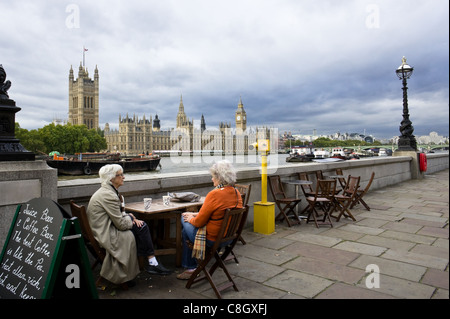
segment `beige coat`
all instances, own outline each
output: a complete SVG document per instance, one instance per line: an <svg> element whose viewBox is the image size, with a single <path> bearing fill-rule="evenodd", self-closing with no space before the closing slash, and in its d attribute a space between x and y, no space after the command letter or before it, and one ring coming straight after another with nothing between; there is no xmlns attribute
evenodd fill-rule
<svg viewBox="0 0 450 319"><path fill-rule="evenodd" d="M102 277L113 283L118 284L134 279L140 271L138 263L136 244L134 236L131 230L133 224L130 216L120 211L120 201L111 183L106 181L93 195L90 200L87 211L88 220L95 238L106 251L106 257L103 262L100 274Z"/></svg>

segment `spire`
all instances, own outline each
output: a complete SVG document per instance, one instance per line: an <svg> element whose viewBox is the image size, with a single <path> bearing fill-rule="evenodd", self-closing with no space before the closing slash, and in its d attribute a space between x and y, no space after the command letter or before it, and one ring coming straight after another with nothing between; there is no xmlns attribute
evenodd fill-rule
<svg viewBox="0 0 450 319"><path fill-rule="evenodd" d="M180 101L179 110L180 112L184 112L184 107L183 102L182 95L181 93Z"/></svg>

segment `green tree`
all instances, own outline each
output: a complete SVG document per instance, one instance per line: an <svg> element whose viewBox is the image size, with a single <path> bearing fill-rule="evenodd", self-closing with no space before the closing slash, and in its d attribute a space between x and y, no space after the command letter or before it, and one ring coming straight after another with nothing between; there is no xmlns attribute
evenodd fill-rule
<svg viewBox="0 0 450 319"><path fill-rule="evenodd" d="M107 145L105 138L102 135L101 131L94 129L89 129L84 125L74 125L70 124L62 125L56 125L52 123L37 130L28 131L25 129L21 129L17 123L16 126L16 137L20 139L23 146L29 150L38 153L45 153L47 154L52 151L58 151L64 154L72 154L84 152L94 152L106 149Z"/></svg>

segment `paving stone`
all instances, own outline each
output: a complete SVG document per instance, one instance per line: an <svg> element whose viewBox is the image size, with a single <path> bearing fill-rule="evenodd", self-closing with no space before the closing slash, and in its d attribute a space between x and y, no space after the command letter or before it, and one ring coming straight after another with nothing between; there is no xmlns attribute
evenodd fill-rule
<svg viewBox="0 0 450 319"><path fill-rule="evenodd" d="M441 289L437 289L433 296L432 295L432 299L443 299L448 300L449 298L449 290Z"/></svg>
<svg viewBox="0 0 450 319"><path fill-rule="evenodd" d="M419 254L428 255L436 257L441 258L444 256L449 256L449 250L448 246L446 247L431 246L427 245L421 245L423 244L419 245L416 245L412 250L411 248L410 252Z"/></svg>
<svg viewBox="0 0 450 319"><path fill-rule="evenodd" d="M239 257L239 264L232 262L227 262L227 268L230 274L241 277L258 282L263 282L272 277L284 271L286 269L281 267L265 263L259 261L244 257Z"/></svg>
<svg viewBox="0 0 450 319"><path fill-rule="evenodd" d="M333 282L329 280L312 275L299 272L291 270L286 270L286 271L272 278L264 283L265 285L277 288L285 291L294 293L298 295L303 296L307 298L311 298L317 295L326 288L333 284Z"/></svg>
<svg viewBox="0 0 450 319"><path fill-rule="evenodd" d="M355 241L364 236L366 236L364 234L346 231L338 228L332 228L322 233L323 236L338 238L344 240L348 240Z"/></svg>
<svg viewBox="0 0 450 319"><path fill-rule="evenodd" d="M403 232L411 233L415 233L420 230L423 226L410 224L399 222L390 222L382 226L383 229L393 230Z"/></svg>
<svg viewBox="0 0 450 319"><path fill-rule="evenodd" d="M299 257L285 264L284 267L298 271L305 272L321 277L333 280L344 282L351 284L356 284L365 274L365 270L361 270L330 262L315 259L306 257Z"/></svg>
<svg viewBox="0 0 450 319"><path fill-rule="evenodd" d="M388 230L384 232L379 236L390 238L406 241L423 244L432 244L435 240L435 238L429 236L425 236L394 231Z"/></svg>
<svg viewBox="0 0 450 319"><path fill-rule="evenodd" d="M431 286L438 287L448 290L449 290L449 272L430 268L426 273L421 282L425 284L427 284Z"/></svg>
<svg viewBox="0 0 450 319"><path fill-rule="evenodd" d="M295 241L287 239L283 238L271 237L266 237L252 242L252 244L263 247L272 249L279 250Z"/></svg>
<svg viewBox="0 0 450 319"><path fill-rule="evenodd" d="M380 288L373 288L375 291L393 296L398 298L417 299L430 299L434 292L436 288L424 284L418 283L403 279L380 274ZM365 287L365 279L357 286Z"/></svg>
<svg viewBox="0 0 450 319"><path fill-rule="evenodd" d="M246 245L235 246L234 252L239 256L244 256L253 259L261 261L267 263L275 265L280 265L298 256L297 255L281 250L271 249L259 246L258 248L253 244L248 244Z"/></svg>
<svg viewBox="0 0 450 319"><path fill-rule="evenodd" d="M378 256L380 255L388 249L384 247L383 247L365 244L354 242L347 241L340 243L333 248L349 251L366 255Z"/></svg>
<svg viewBox="0 0 450 319"><path fill-rule="evenodd" d="M365 235L365 236L357 240L359 242L373 245L383 247L402 250L408 251L409 250L416 245L415 243L403 241L400 240L383 237L369 235Z"/></svg>
<svg viewBox="0 0 450 319"><path fill-rule="evenodd" d="M392 299L396 297L378 292L377 289L371 289L353 286L347 284L341 283L335 283L319 294L315 299L351 299L349 300L358 299Z"/></svg>
<svg viewBox="0 0 450 319"><path fill-rule="evenodd" d="M364 218L364 219L356 223L356 225L361 226L365 226L373 228L378 228L388 223L388 221L380 219L370 218Z"/></svg>
<svg viewBox="0 0 450 319"><path fill-rule="evenodd" d="M401 223L405 223L417 225L435 227L439 227L441 228L443 227L448 223L444 222L437 222L429 221L418 219L404 218Z"/></svg>
<svg viewBox="0 0 450 319"><path fill-rule="evenodd" d="M442 258L426 255L415 253L389 249L387 252L382 255L383 258L400 261L417 265L439 269L444 271L447 266L448 262L448 255L444 258Z"/></svg>
<svg viewBox="0 0 450 319"><path fill-rule="evenodd" d="M298 233L294 234L293 234L286 237L286 239L290 239L290 240L309 243L316 244L322 246L331 247L337 244L342 241L341 239L324 236L323 235L305 234L301 232Z"/></svg>
<svg viewBox="0 0 450 319"><path fill-rule="evenodd" d="M402 218L409 218L422 220L434 222L445 223L449 221L445 218L436 216L430 216L422 214L417 214L406 212L403 213L398 216Z"/></svg>
<svg viewBox="0 0 450 319"><path fill-rule="evenodd" d="M346 265L356 259L359 255L359 254L334 248L330 248L312 244L299 242L290 245L284 248L284 251L288 252L302 256L309 257L317 259L336 263Z"/></svg>
<svg viewBox="0 0 450 319"><path fill-rule="evenodd" d="M385 231L382 229L374 228L370 227L354 225L353 224L349 224L340 228L341 230L357 232L358 233L373 235L378 235Z"/></svg>
<svg viewBox="0 0 450 319"><path fill-rule="evenodd" d="M430 236L444 238L448 239L449 237L449 229L440 228L424 226L421 230L417 232L417 234Z"/></svg>

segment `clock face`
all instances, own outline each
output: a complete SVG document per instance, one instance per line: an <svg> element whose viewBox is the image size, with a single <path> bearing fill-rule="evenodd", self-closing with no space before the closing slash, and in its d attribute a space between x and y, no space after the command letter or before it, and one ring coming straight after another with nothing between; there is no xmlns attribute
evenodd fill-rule
<svg viewBox="0 0 450 319"><path fill-rule="evenodd" d="M237 119L238 120L240 120L240 116L238 114Z"/></svg>
<svg viewBox="0 0 450 319"><path fill-rule="evenodd" d="M246 120L246 116L243 116L243 120Z"/></svg>

